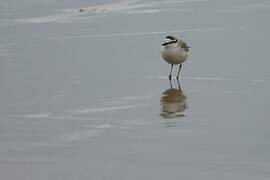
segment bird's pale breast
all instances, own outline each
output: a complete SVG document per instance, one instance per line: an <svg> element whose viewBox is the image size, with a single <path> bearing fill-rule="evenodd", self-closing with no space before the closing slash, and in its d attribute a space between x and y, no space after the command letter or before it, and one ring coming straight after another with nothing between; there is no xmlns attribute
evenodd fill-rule
<svg viewBox="0 0 270 180"><path fill-rule="evenodd" d="M162 47L161 54L163 58L167 63L172 64L181 64L186 61L188 54L185 50L180 48L177 46L175 47Z"/></svg>

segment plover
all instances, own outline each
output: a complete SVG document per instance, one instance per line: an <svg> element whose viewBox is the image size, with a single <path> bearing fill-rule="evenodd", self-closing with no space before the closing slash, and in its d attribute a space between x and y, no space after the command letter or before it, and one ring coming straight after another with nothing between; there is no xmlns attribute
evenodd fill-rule
<svg viewBox="0 0 270 180"><path fill-rule="evenodd" d="M188 46L186 42L184 40L180 39L177 38L171 35L167 36L166 36L164 41L161 46L161 55L165 61L171 65L169 77L170 80L172 76L172 70L174 65L178 65L179 63L179 68L178 73L176 77L178 79L182 66L182 65L187 59L190 46Z"/></svg>

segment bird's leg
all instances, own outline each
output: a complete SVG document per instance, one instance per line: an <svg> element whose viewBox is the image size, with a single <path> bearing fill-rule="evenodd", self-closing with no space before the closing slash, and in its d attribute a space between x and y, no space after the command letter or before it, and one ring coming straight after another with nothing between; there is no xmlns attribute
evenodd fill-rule
<svg viewBox="0 0 270 180"><path fill-rule="evenodd" d="M177 82L179 91L181 91L181 88L178 77L177 80Z"/></svg>
<svg viewBox="0 0 270 180"><path fill-rule="evenodd" d="M181 65L180 63L179 68L177 76L177 80L179 77L179 75L182 67L182 63Z"/></svg>
<svg viewBox="0 0 270 180"><path fill-rule="evenodd" d="M171 81L172 76L171 73L172 75L173 64L171 64L170 72L169 76L168 76Z"/></svg>
<svg viewBox="0 0 270 180"><path fill-rule="evenodd" d="M171 79L169 79L170 85L171 90L173 88L172 85Z"/></svg>

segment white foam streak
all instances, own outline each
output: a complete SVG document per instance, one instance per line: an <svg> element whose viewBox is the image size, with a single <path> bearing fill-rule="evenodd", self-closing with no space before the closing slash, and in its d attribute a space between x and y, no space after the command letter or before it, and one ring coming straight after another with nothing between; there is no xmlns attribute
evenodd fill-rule
<svg viewBox="0 0 270 180"><path fill-rule="evenodd" d="M57 22L68 22L72 20L73 19L79 15L76 13L63 13L61 14L56 14L47 16L39 17L27 18L17 19L13 20L16 22L23 23L40 23Z"/></svg>
<svg viewBox="0 0 270 180"><path fill-rule="evenodd" d="M94 38L102 38L115 37L132 36L138 36L153 35L157 35L171 33L176 33L193 32L206 32L219 31L224 29L222 28L200 28L196 29L189 29L175 30L159 31L141 32L137 32L121 33L117 33L99 34L82 35L76 36L68 36L54 37L54 39L67 39L65 40L72 39L77 39Z"/></svg>
<svg viewBox="0 0 270 180"><path fill-rule="evenodd" d="M80 8L80 11L83 12L103 13L116 12L118 11L131 9L142 8L148 7L151 6L147 4L137 3L141 1L142 0L133 0L129 1L122 1L110 3L102 5L92 6Z"/></svg>
<svg viewBox="0 0 270 180"><path fill-rule="evenodd" d="M126 105L122 106L118 106L108 107L92 108L87 108L79 110L70 111L71 114L82 114L95 113L99 112L114 111L126 109L133 108L137 106L135 105Z"/></svg>
<svg viewBox="0 0 270 180"><path fill-rule="evenodd" d="M209 1L207 0L198 0L180 1L158 1L146 3L141 1L142 0L134 0L132 1L122 1L110 3L102 5L92 6L80 8L80 11L83 12L103 13L116 12L120 12L124 10L141 9L151 8L156 7L163 5L172 4L187 3L202 2Z"/></svg>
<svg viewBox="0 0 270 180"><path fill-rule="evenodd" d="M201 80L216 81L239 81L254 82L263 82L266 80L258 79L254 79L250 78L249 80L249 78L245 79L237 78L230 78L214 77L189 77L191 78L186 78L184 79L197 80Z"/></svg>
<svg viewBox="0 0 270 180"><path fill-rule="evenodd" d="M61 137L65 140L63 141L74 141L83 140L97 135L105 131L103 130L105 129L92 129L91 130L76 132L68 135L64 135Z"/></svg>
<svg viewBox="0 0 270 180"><path fill-rule="evenodd" d="M108 105L114 106L117 105L126 105L134 103L140 101L144 101L150 98L149 96L132 96L128 97L114 97L108 100L109 101L105 103Z"/></svg>
<svg viewBox="0 0 270 180"><path fill-rule="evenodd" d="M40 114L31 114L19 116L19 117L23 118L36 119L42 118L46 118L50 117L51 114L49 113L42 113Z"/></svg>
<svg viewBox="0 0 270 180"><path fill-rule="evenodd" d="M154 13L161 12L159 11L170 10L165 6L168 4L191 3L204 2L209 0L203 0L175 1L163 1L147 2L140 0L122 0L120 1L112 1L114 2L104 4L91 6L87 7L83 7L79 9L59 9L59 13L46 16L36 17L23 18L15 19L14 22L25 23L48 23L53 22L60 23L64 23L80 21L81 19L86 19L100 17L105 17L99 15L103 14L107 14L112 15L112 13L125 14L135 14ZM81 17L86 15L87 17Z"/></svg>

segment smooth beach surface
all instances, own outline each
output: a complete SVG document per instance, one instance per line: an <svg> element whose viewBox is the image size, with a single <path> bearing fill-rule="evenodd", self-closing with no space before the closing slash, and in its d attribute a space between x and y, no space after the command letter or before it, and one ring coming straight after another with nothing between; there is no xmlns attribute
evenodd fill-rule
<svg viewBox="0 0 270 180"><path fill-rule="evenodd" d="M0 179L41 180L53 179L66 180L82 179L109 180L165 179L212 180L223 179L252 180L257 179L266 180L270 179L270 121L269 117L270 97L270 57L269 53L270 31L270 2L263 0L190 0L158 1L136 0L95 1L77 0L57 2L50 0L3 0L0 5ZM172 79L171 86L167 77L170 66L164 62L160 56L160 45L166 34L176 35L186 40L192 48L188 60L183 66L180 80ZM175 67L174 76L178 73Z"/></svg>

